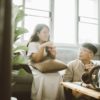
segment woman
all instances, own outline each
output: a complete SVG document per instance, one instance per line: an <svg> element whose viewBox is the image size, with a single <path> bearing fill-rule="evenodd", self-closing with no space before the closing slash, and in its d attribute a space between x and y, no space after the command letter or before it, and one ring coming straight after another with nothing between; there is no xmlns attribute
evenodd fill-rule
<svg viewBox="0 0 100 100"><path fill-rule="evenodd" d="M62 82L62 77L57 72L53 73L45 73L45 74L40 72L32 67L32 72L34 77L34 81L32 87L32 99L36 100L63 100L64 96L63 98L63 91L60 85L61 80ZM28 45L28 56L30 60L30 63L38 63L44 60L45 60L46 57L50 57L54 59L56 56L56 49L53 43L54 42L49 41L49 37L50 37L49 33L49 29L47 25L42 24L38 24L35 29L34 34L32 35ZM34 89L34 85L35 83L35 87ZM34 98L35 96L35 99Z"/></svg>

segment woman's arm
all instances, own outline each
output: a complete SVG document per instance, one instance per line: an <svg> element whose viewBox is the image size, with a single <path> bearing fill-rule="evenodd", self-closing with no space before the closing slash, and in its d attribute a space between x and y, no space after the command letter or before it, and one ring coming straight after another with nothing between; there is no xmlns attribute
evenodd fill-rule
<svg viewBox="0 0 100 100"><path fill-rule="evenodd" d="M54 47L50 48L48 48L49 54L50 57L55 58L56 58L56 48Z"/></svg>
<svg viewBox="0 0 100 100"><path fill-rule="evenodd" d="M31 56L33 61L37 63L43 60L44 53L45 45L43 44L39 46L39 49L37 53L33 53L32 56Z"/></svg>
<svg viewBox="0 0 100 100"><path fill-rule="evenodd" d="M51 46L52 44L52 42L48 42L41 44L39 47L39 49L37 53L33 53L31 56L33 61L37 63L43 60L44 58L44 50L47 46Z"/></svg>

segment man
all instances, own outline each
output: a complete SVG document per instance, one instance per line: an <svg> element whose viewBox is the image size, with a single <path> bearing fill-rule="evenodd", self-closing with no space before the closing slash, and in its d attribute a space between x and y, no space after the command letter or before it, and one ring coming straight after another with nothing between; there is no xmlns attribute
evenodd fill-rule
<svg viewBox="0 0 100 100"><path fill-rule="evenodd" d="M68 63L68 67L65 72L64 75L63 80L65 81L76 82L80 82L81 81L81 77L84 72L88 71L94 66L92 62L91 61L97 52L97 49L93 44L89 43L83 43L85 44L81 44L83 45L81 46L79 54L78 59L75 60ZM75 93L75 91L71 93L74 95L75 94L77 96ZM68 92L67 90L66 92ZM68 95L70 95L69 93ZM79 98L78 100L80 100ZM85 100L84 98L83 100Z"/></svg>

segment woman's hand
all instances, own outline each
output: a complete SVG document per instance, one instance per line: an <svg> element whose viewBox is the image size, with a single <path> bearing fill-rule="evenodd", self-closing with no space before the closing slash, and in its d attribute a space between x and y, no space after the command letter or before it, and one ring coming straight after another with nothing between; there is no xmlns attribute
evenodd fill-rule
<svg viewBox="0 0 100 100"><path fill-rule="evenodd" d="M53 43L54 42L48 41L50 42L46 42L40 45L40 48L47 48L47 49L49 53L52 58L55 58L56 54L56 48Z"/></svg>
<svg viewBox="0 0 100 100"><path fill-rule="evenodd" d="M78 98L82 96L83 94L79 92L76 90L72 90L72 93L75 98Z"/></svg>
<svg viewBox="0 0 100 100"><path fill-rule="evenodd" d="M48 50L50 54L54 59L56 55L56 47L49 47Z"/></svg>
<svg viewBox="0 0 100 100"><path fill-rule="evenodd" d="M50 53L55 54L56 52L56 47L49 47L48 50Z"/></svg>

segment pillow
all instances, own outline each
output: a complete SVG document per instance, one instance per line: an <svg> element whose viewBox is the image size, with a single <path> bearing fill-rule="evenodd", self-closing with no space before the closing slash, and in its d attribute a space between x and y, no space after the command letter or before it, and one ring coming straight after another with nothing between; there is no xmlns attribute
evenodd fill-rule
<svg viewBox="0 0 100 100"><path fill-rule="evenodd" d="M67 65L61 61L56 59L49 59L42 62L38 63L36 63L32 66L34 67L38 70L43 73L47 73L56 72L67 68Z"/></svg>

